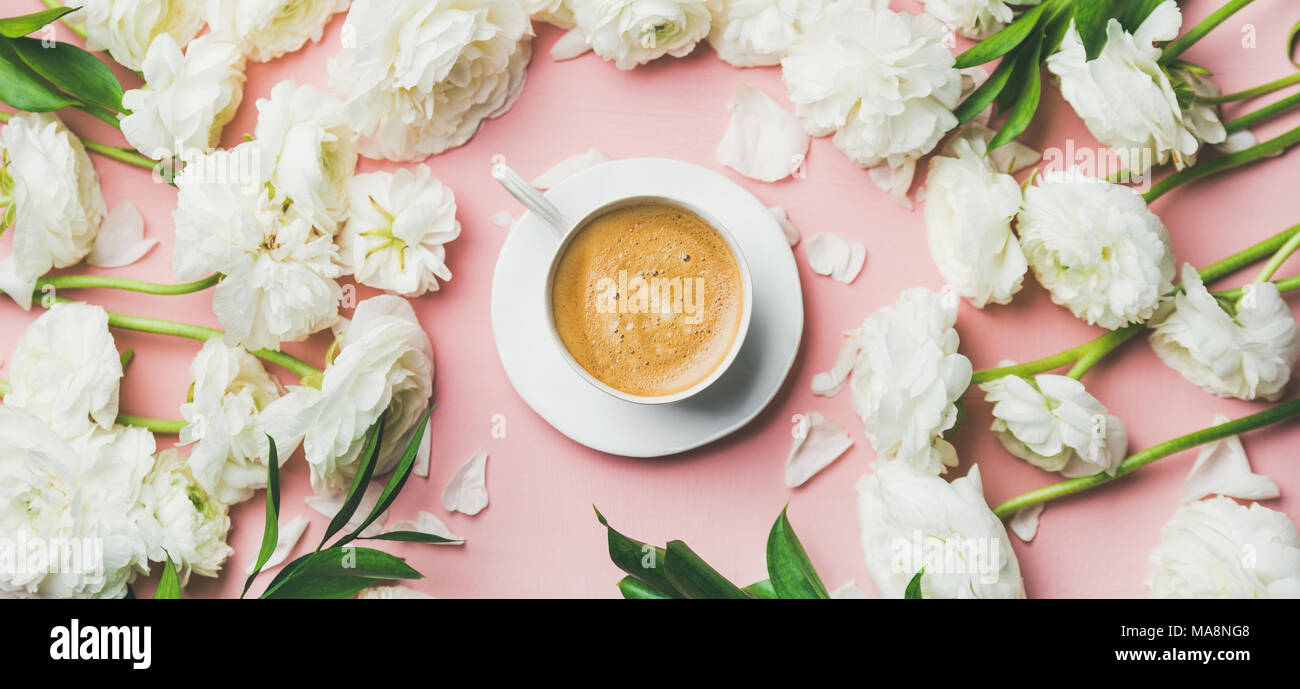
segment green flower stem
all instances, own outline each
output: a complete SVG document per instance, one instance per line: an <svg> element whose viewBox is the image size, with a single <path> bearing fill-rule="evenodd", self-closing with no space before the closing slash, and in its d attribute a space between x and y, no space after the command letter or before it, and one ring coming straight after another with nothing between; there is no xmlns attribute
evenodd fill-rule
<svg viewBox="0 0 1300 689"><path fill-rule="evenodd" d="M1293 291L1300 289L1300 275L1272 282L1283 293ZM1226 300L1236 300L1242 298L1249 286L1237 288L1213 293L1218 298Z"/></svg>
<svg viewBox="0 0 1300 689"><path fill-rule="evenodd" d="M1204 444L1220 440L1281 421L1300 416L1300 398L1248 416L1204 429L1158 444L1130 456L1122 462L1113 476L1102 473L1055 483L1017 496L997 506L993 511L1000 518L1004 519L1024 508L1083 491L1113 480L1170 455Z"/></svg>
<svg viewBox="0 0 1300 689"><path fill-rule="evenodd" d="M84 147L88 150L116 160L137 166L152 171L159 168L161 164L142 155L130 148L110 146L84 137L79 137ZM0 112L0 123L7 122L12 118L12 114Z"/></svg>
<svg viewBox="0 0 1300 689"><path fill-rule="evenodd" d="M1240 151L1201 162L1170 175L1153 185L1143 198L1149 204L1167 192L1182 184L1210 175L1247 164L1258 159L1275 155L1300 142L1300 126L1272 139Z"/></svg>
<svg viewBox="0 0 1300 689"><path fill-rule="evenodd" d="M41 278L36 282L36 291L40 292L47 287L55 290L91 288L114 289L154 295L182 295L201 291L217 285L223 276L215 274L203 279L192 282L175 284L155 283L116 277L84 275L72 275Z"/></svg>
<svg viewBox="0 0 1300 689"><path fill-rule="evenodd" d="M1197 97L1198 102L1213 104L1219 104L1254 98L1263 95L1300 83L1300 72L1248 89L1233 93L1212 97Z"/></svg>
<svg viewBox="0 0 1300 689"><path fill-rule="evenodd" d="M1255 282L1262 282L1270 279L1277 270L1300 246L1300 233L1296 233L1280 248L1274 253L1262 269L1255 279Z"/></svg>
<svg viewBox="0 0 1300 689"><path fill-rule="evenodd" d="M144 428L153 433L160 434L178 435L187 422L183 420L158 419L124 414L119 414L115 421L120 425Z"/></svg>
<svg viewBox="0 0 1300 689"><path fill-rule="evenodd" d="M1032 375L1049 371L1071 364L1075 364L1069 375L1078 378L1104 356L1141 331L1142 325L1134 325L1120 330L1109 332L1075 347L1045 358L1014 365L976 371L972 374L972 385L986 382L1010 375ZM1273 255L1292 241L1300 241L1300 223L1259 243L1214 263L1199 272L1204 282L1210 283ZM1283 289L1285 281L1278 281L1279 289ZM1230 294L1232 290L1219 294Z"/></svg>
<svg viewBox="0 0 1300 689"><path fill-rule="evenodd" d="M121 329L180 337L205 342L210 339L225 335L220 330L178 322L147 318L107 311L109 325ZM264 360L276 364L302 377L321 375L321 371L298 358L285 352L264 349L249 352Z"/></svg>
<svg viewBox="0 0 1300 689"><path fill-rule="evenodd" d="M71 23L66 16L60 20L71 30L81 37L83 40L87 39L87 30L85 26ZM57 9L65 6L56 0L42 0L48 9Z"/></svg>
<svg viewBox="0 0 1300 689"><path fill-rule="evenodd" d="M1225 130L1229 134L1244 130L1278 115L1288 111L1300 104L1300 92L1230 121L1224 124Z"/></svg>
<svg viewBox="0 0 1300 689"><path fill-rule="evenodd" d="M1187 33L1168 43L1165 47L1159 60L1161 64L1166 64L1175 59L1229 17L1252 2L1252 0L1230 0L1199 23L1191 28Z"/></svg>

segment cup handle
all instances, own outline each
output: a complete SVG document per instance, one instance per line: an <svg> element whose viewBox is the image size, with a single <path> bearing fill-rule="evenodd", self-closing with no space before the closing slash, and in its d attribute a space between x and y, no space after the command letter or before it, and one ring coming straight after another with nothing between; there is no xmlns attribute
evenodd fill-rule
<svg viewBox="0 0 1300 689"><path fill-rule="evenodd" d="M526 208L536 214L546 224L554 230L558 238L563 238L573 225L554 204L544 197L541 193L514 170L504 163L495 163L492 168L492 177L499 183Z"/></svg>

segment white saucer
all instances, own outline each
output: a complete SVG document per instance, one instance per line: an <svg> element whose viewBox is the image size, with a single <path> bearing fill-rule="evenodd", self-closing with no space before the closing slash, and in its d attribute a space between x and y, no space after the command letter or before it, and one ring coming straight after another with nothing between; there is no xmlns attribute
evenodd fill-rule
<svg viewBox="0 0 1300 689"><path fill-rule="evenodd" d="M644 158L611 161L575 173L545 194L568 218L580 218L611 201L636 195L660 195L685 201L706 210L731 231L745 255L753 280L753 316L744 346L726 373L708 389L678 403L643 405L616 399L595 388L576 374L555 348L541 303L549 260L558 242L553 231L529 211L516 222L502 248L493 278L491 318L496 346L509 380L526 403L553 427L578 443L603 452L630 457L659 457L687 451L730 434L752 420L776 395L792 367L801 341L804 315L800 280L792 252L776 219L757 198L719 173L680 161Z"/></svg>

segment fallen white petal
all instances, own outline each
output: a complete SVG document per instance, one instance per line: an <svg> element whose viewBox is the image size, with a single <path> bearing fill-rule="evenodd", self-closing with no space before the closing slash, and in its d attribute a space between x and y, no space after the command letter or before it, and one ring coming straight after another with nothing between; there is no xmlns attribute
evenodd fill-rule
<svg viewBox="0 0 1300 689"><path fill-rule="evenodd" d="M783 108L774 100L754 87L743 83L737 85L729 105L732 115L729 125L716 151L716 160L747 177L761 181L774 182L787 177L796 170L806 157L810 139L793 113Z"/></svg>
<svg viewBox="0 0 1300 689"><path fill-rule="evenodd" d="M1035 537L1041 515L1045 508L1045 503L1039 503L1016 511L1009 521L1009 528L1023 541L1028 543Z"/></svg>
<svg viewBox="0 0 1300 689"><path fill-rule="evenodd" d="M563 35L553 46L551 50L552 59L556 61L562 61L575 58L587 52L591 47L582 31L576 28Z"/></svg>
<svg viewBox="0 0 1300 689"><path fill-rule="evenodd" d="M381 482L372 482L366 489L355 512L342 530L349 533L363 522L376 505L385 485ZM337 494L324 496L318 495L309 496L304 500L307 506L323 515L332 519L342 507L347 495L342 492ZM382 532L382 523L388 511L377 516L376 520L368 526L361 532L361 536L372 536Z"/></svg>
<svg viewBox="0 0 1300 689"><path fill-rule="evenodd" d="M846 430L837 423L827 419L818 412L810 411L802 415L787 461L785 471L785 480L787 487L798 487L837 459L852 446L853 442Z"/></svg>
<svg viewBox="0 0 1300 689"><path fill-rule="evenodd" d="M847 241L834 234L817 234L805 241L805 254L810 268L817 274L829 276L838 281L848 284L852 282L860 272L865 262L866 252L865 247L860 243Z"/></svg>
<svg viewBox="0 0 1300 689"><path fill-rule="evenodd" d="M1194 502L1206 496L1215 494L1235 498L1250 500L1260 500L1280 497L1279 487L1270 478L1253 472L1239 436L1231 436L1203 448L1200 452L1182 487L1179 500L1186 503ZM1230 420L1226 415L1216 415L1214 425L1225 423Z"/></svg>
<svg viewBox="0 0 1300 689"><path fill-rule="evenodd" d="M18 278L14 266L14 257L12 254L0 260L0 289L24 310L30 310L31 306L33 293L35 289L35 281L25 281Z"/></svg>
<svg viewBox="0 0 1300 689"><path fill-rule="evenodd" d="M855 581L850 580L830 593L831 599L866 599L865 595L856 584Z"/></svg>
<svg viewBox="0 0 1300 689"><path fill-rule="evenodd" d="M304 515L298 515L278 530L277 542L268 560L262 567L262 571L266 571L283 563L289 554L298 543L310 523ZM247 574L252 575L256 562L256 558L248 563Z"/></svg>
<svg viewBox="0 0 1300 689"><path fill-rule="evenodd" d="M125 201L116 206L106 217L99 230L93 247L86 260L91 265L109 268L123 267L134 263L142 258L158 243L158 239L144 239L144 222L137 208L129 202Z"/></svg>
<svg viewBox="0 0 1300 689"><path fill-rule="evenodd" d="M543 173L533 180L532 184L539 189L548 189L557 185L563 180L580 171L605 162L609 160L600 150L593 148L586 152L565 159Z"/></svg>
<svg viewBox="0 0 1300 689"><path fill-rule="evenodd" d="M1042 158L1041 153L1030 147L1016 141L1012 141L988 152L988 157L993 167L996 171L1014 174L1038 163Z"/></svg>
<svg viewBox="0 0 1300 689"><path fill-rule="evenodd" d="M1242 130L1230 134L1225 141L1215 146L1216 149L1223 153L1227 154L1234 153L1254 146L1259 142L1252 131L1246 130Z"/></svg>
<svg viewBox="0 0 1300 689"><path fill-rule="evenodd" d="M450 531L449 527L434 515L426 511L419 511L416 520L400 520L391 522L384 527L383 534L398 531L411 531L429 534L456 541L448 545L463 545L464 540Z"/></svg>
<svg viewBox="0 0 1300 689"><path fill-rule="evenodd" d="M478 451L458 469L445 486L442 496L442 506L449 511L458 511L468 515L475 515L488 505L488 495L485 482L486 474L487 452Z"/></svg>
<svg viewBox="0 0 1300 689"><path fill-rule="evenodd" d="M800 241L800 235L797 229L790 220L786 211L782 206L770 206L768 209L776 219L782 230L787 241L790 246L794 246Z"/></svg>
<svg viewBox="0 0 1300 689"><path fill-rule="evenodd" d="M413 475L422 478L427 478L429 474L429 470L431 455L432 423L431 417L426 423L426 427L417 454L412 470Z"/></svg>
<svg viewBox="0 0 1300 689"><path fill-rule="evenodd" d="M842 345L836 360L830 371L817 373L811 381L811 390L814 395L829 397L835 396L844 388L858 356L860 349L860 344L855 331L850 331L845 333L846 338Z"/></svg>
<svg viewBox="0 0 1300 689"><path fill-rule="evenodd" d="M500 211L491 215L490 220L494 226L504 228L509 227L513 224L514 220L513 216L507 211Z"/></svg>

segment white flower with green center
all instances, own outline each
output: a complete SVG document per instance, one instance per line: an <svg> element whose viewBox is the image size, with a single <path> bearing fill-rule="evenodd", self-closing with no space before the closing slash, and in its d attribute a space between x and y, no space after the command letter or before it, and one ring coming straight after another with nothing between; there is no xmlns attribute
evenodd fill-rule
<svg viewBox="0 0 1300 689"><path fill-rule="evenodd" d="M408 297L416 297L439 288L439 280L448 281L452 274L446 264L445 244L457 238L461 229L456 217L456 203L452 191L431 175L428 167L421 165L414 170L401 169L394 173L373 173L354 176L346 183L352 214L339 236L340 261L346 272L353 274L359 283Z"/></svg>
<svg viewBox="0 0 1300 689"><path fill-rule="evenodd" d="M84 8L76 15L84 20L87 33L86 48L90 50L106 50L116 62L132 70L140 70L149 49L157 35L167 34L181 47L186 46L197 34L204 24L202 5L194 0L82 0L72 5Z"/></svg>
<svg viewBox="0 0 1300 689"><path fill-rule="evenodd" d="M186 423L179 433L180 445L194 444L188 462L191 474L204 491L226 504L235 504L251 498L256 489L266 487L268 442L260 421L260 412L283 394L279 383L268 374L258 359L241 348L229 346L217 338L206 342L189 367L192 383L189 401L181 405L180 412Z"/></svg>
<svg viewBox="0 0 1300 689"><path fill-rule="evenodd" d="M613 61L618 69L627 70L664 56L682 57L690 53L700 41L708 36L713 18L721 12L721 0L571 0L576 25L594 52L607 61Z"/></svg>
<svg viewBox="0 0 1300 689"><path fill-rule="evenodd" d="M324 28L334 14L347 8L347 0L206 0L204 5L206 18L213 34L222 36L237 43L241 51L252 60L264 62L298 50L309 40L316 42L320 41Z"/></svg>
<svg viewBox="0 0 1300 689"><path fill-rule="evenodd" d="M186 460L176 450L168 450L159 454L152 470L145 479L141 497L140 512L150 550L149 560L162 563L169 557L175 565L180 582L184 587L192 573L210 577L217 577L222 565L234 550L225 542L231 525L227 505L209 495L190 473Z"/></svg>

